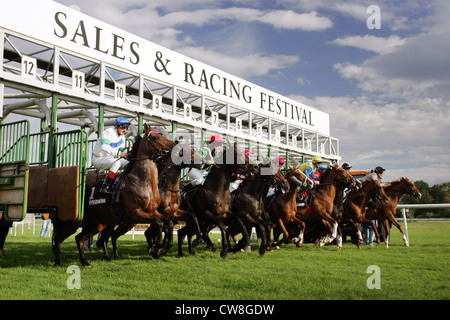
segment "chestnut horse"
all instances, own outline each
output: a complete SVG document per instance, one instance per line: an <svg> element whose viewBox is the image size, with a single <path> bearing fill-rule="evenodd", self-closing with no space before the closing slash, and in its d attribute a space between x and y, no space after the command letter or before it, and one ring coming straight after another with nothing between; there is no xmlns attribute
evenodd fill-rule
<svg viewBox="0 0 450 320"><path fill-rule="evenodd" d="M300 228L300 238L301 240L305 227L305 223L296 217L297 211L296 201L297 195L297 187L300 187L302 190L307 189L311 189L313 186L313 182L302 172L294 167L290 167L289 171L286 173L285 178L289 183L289 191L283 194L282 190L275 191L275 200L270 199L267 201L271 201L268 205L267 210L273 225L282 230L283 237L280 242L276 236L276 239L274 233L274 242L272 245L278 249L281 244L286 242L289 238L289 234L284 224L287 223L292 222ZM300 246L302 240L297 242L297 246Z"/></svg>
<svg viewBox="0 0 450 320"><path fill-rule="evenodd" d="M236 144L232 147L228 144L223 153L221 159L216 160L216 163L211 166L209 173L204 182L194 194L187 194L186 200L189 207L189 211L193 210L197 216L201 225L205 226L203 230L208 230L208 226L215 225L220 229L222 238L222 250L220 255L223 259L227 259L229 243L226 233L226 226L232 224L236 224L246 238L249 239L248 234L242 220L231 212L231 195L229 189L232 175L238 170L251 175L255 174L259 167L246 157L244 151L238 151ZM181 251L182 240L184 236L189 234L192 227L189 223L178 231L178 241L179 254ZM202 235L207 238L207 233Z"/></svg>
<svg viewBox="0 0 450 320"><path fill-rule="evenodd" d="M328 167L325 172L321 175L319 183L312 192L309 202L309 207L300 207L297 211L297 217L304 222L319 222L326 226L326 230L327 230L323 236L319 236L316 241L316 246L321 247L325 244L333 241L337 236L338 221L332 216L333 214L335 198L338 191L338 186L344 186L349 188L353 188L357 186L357 180L346 171L336 164Z"/></svg>
<svg viewBox="0 0 450 320"><path fill-rule="evenodd" d="M379 235L376 226L372 222L365 217L366 213L366 207L367 203L370 198L385 203L389 200L382 186L378 180L369 180L361 184L363 186L357 190L352 190L348 195L344 204L343 222L349 221L358 236L358 241L357 245L359 249L362 241L362 236L360 230L356 227L356 223L362 223L369 224L375 232L377 241L378 244L380 241ZM338 247L342 247L342 237L340 243L338 243Z"/></svg>
<svg viewBox="0 0 450 320"><path fill-rule="evenodd" d="M375 219L382 220L386 236L385 244L388 249L390 232L389 221L398 228L402 235L403 240L406 246L409 246L407 238L401 226L395 218L398 201L403 194L408 194L420 199L422 195L417 187L407 178L403 177L398 180L392 182L384 188L386 194L389 199L387 203L382 203L378 202L376 209L369 210L366 214L366 218L371 220Z"/></svg>
<svg viewBox="0 0 450 320"><path fill-rule="evenodd" d="M161 200L158 211L171 220L176 223L190 219L197 228L196 236L201 237L201 233L197 218L195 214L181 209L180 207L182 200L180 192L180 185L181 169L189 167L202 168L204 164L203 158L192 150L186 143L175 145L171 152L157 160L158 174L158 184ZM155 229L153 225L150 225L145 234L149 248L151 248L155 240ZM165 230L166 235L169 231Z"/></svg>
<svg viewBox="0 0 450 320"><path fill-rule="evenodd" d="M288 192L290 187L288 182L283 175L278 169L278 163L270 162L267 164L260 164L258 173L248 178L244 179L237 190L232 193L232 210L233 214L238 215L242 219L249 235L254 226L260 242L259 253L262 257L266 250L270 249L267 238L270 237L271 228L269 224L263 220L264 202L270 186L282 193ZM238 234L230 228L226 230L233 235ZM240 241L247 241L243 237ZM250 246L245 248L249 251Z"/></svg>
<svg viewBox="0 0 450 320"><path fill-rule="evenodd" d="M129 163L119 179L120 195L118 203L112 204L89 205L89 196L86 196L85 215L81 232L75 237L82 265L89 266L83 248L85 241L107 227L109 232L118 224L119 234L124 229L137 223L155 223L157 227L157 241L151 252L157 258L166 252L162 240L163 222L164 216L157 211L161 200L158 189L158 172L154 160L167 152L176 144L161 135L153 132L149 126L144 125L144 137L137 136L129 157ZM107 231L105 236L102 235L105 258L109 259L106 244L109 235ZM87 195L92 192L87 190Z"/></svg>

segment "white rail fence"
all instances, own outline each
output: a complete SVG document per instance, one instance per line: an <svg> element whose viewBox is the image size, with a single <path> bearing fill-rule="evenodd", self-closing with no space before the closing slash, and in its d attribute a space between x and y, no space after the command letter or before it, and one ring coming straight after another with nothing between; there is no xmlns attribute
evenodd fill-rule
<svg viewBox="0 0 450 320"><path fill-rule="evenodd" d="M436 209L437 208L450 208L450 203L446 203L448 204L401 204L397 205L397 209L401 209L403 218L405 231L408 242L409 244L409 238L407 224L407 213L408 209L417 209L432 208Z"/></svg>

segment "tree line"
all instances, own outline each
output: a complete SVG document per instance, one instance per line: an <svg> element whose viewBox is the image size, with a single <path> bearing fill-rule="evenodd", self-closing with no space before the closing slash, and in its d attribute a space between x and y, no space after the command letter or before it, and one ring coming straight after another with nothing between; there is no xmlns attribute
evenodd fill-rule
<svg viewBox="0 0 450 320"><path fill-rule="evenodd" d="M450 182L436 184L430 187L428 183L422 180L413 182L422 194L422 199L417 199L409 195L405 195L400 199L399 203L404 204L433 204L450 203ZM450 218L450 208L425 208L421 209L409 209L409 217L422 218Z"/></svg>

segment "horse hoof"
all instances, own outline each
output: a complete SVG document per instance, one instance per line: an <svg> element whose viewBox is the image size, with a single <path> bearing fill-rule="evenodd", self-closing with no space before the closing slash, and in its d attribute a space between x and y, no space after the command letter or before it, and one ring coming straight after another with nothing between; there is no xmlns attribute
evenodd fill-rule
<svg viewBox="0 0 450 320"><path fill-rule="evenodd" d="M158 257L160 257L166 254L167 253L167 249L165 247L161 247L163 248L160 248L157 252Z"/></svg>
<svg viewBox="0 0 450 320"><path fill-rule="evenodd" d="M228 257L228 252L224 251L221 251L220 256L222 259L226 260Z"/></svg>
<svg viewBox="0 0 450 320"><path fill-rule="evenodd" d="M192 247L195 247L193 248L197 247L200 243L201 242L200 239L196 238L198 239L193 240L192 243Z"/></svg>

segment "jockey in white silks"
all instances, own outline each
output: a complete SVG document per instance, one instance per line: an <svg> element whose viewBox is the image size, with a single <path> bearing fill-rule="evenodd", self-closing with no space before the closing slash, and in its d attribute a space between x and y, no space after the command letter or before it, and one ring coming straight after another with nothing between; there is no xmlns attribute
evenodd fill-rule
<svg viewBox="0 0 450 320"><path fill-rule="evenodd" d="M96 141L93 152L92 163L96 170L100 171L109 170L108 174L104 181L100 192L108 194L112 193L111 186L114 178L118 170L124 168L129 162L125 159L128 155L125 148L125 137L124 135L129 128L131 123L124 117L118 117L114 123L114 127L105 130Z"/></svg>

